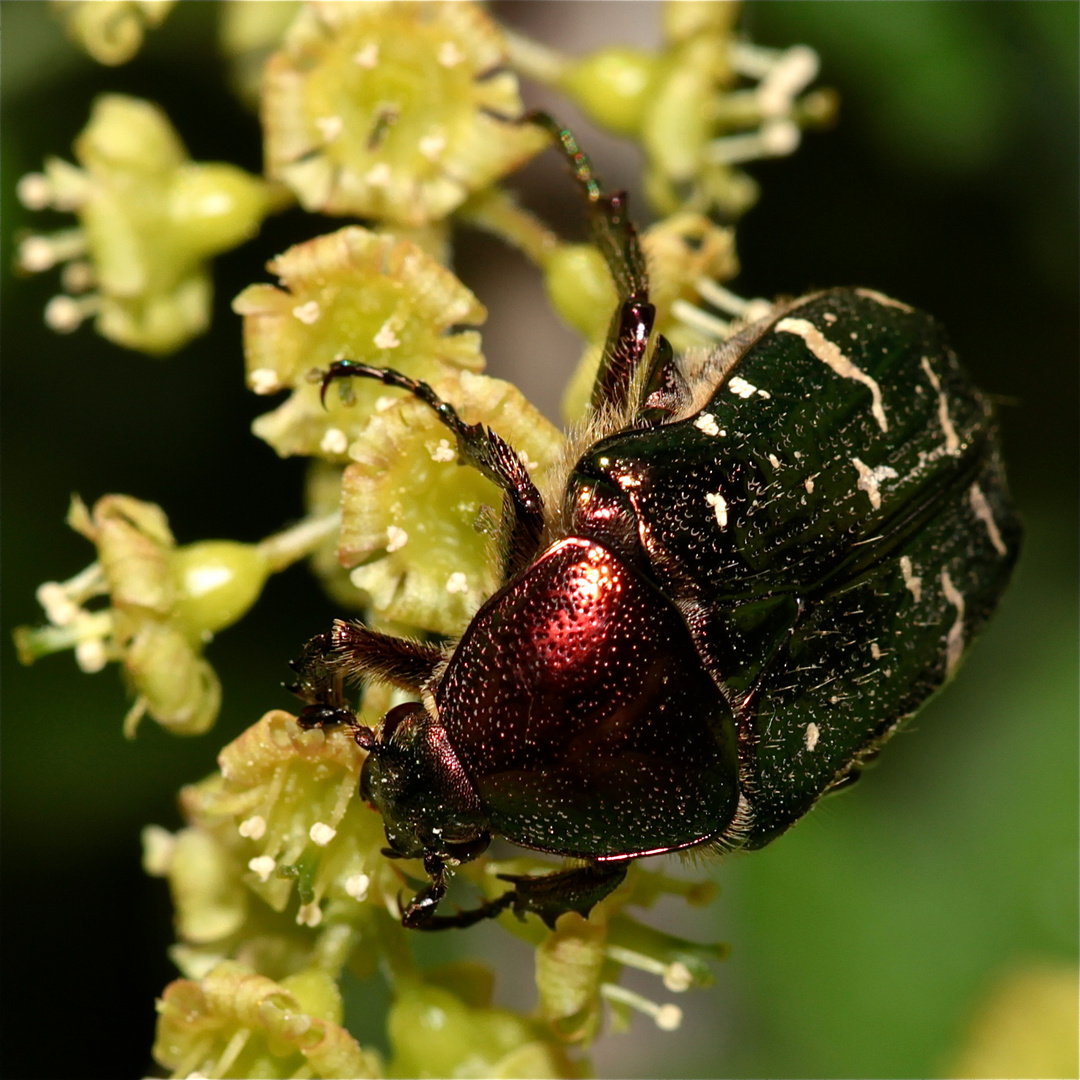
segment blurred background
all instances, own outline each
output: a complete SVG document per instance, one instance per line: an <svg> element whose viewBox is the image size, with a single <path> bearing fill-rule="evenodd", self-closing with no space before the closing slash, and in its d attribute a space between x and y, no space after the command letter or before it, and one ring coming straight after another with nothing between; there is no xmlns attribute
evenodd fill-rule
<svg viewBox="0 0 1080 1080"><path fill-rule="evenodd" d="M732 943L715 988L686 997L682 1032L663 1035L641 1017L629 1035L602 1039L593 1057L598 1076L916 1077L949 1073L994 996L1018 971L1075 969L1077 953L1077 607L1078 227L1077 4L1031 2L963 5L934 3L748 3L744 18L754 41L778 47L805 41L822 55L820 83L839 90L842 110L835 131L808 134L795 157L751 166L764 197L739 225L740 294L767 296L844 283L871 286L937 314L979 385L998 398L1011 484L1029 531L1012 590L955 681L884 754L881 766L764 851L699 868L721 885L721 901L703 912L658 907L652 919L694 937ZM230 95L216 52L213 4L179 5L128 66L102 69L69 45L44 4L0 2L0 180L3 378L2 475L2 985L0 1072L8 1077L140 1076L152 1069L153 999L175 974L164 953L172 938L166 886L141 873L139 831L148 821L176 828L175 790L212 770L217 750L271 707L288 707L286 661L336 613L301 567L273 579L252 614L213 643L208 655L226 686L223 714L211 736L179 741L146 721L133 743L119 733L127 701L114 669L86 677L66 654L21 669L9 641L13 626L40 621L33 591L41 581L67 578L91 561L90 546L62 524L70 496L123 492L163 504L180 542L220 536L255 541L301 513L302 462L280 460L247 429L264 404L243 389L240 326L228 303L286 245L338 226L291 214L272 221L256 241L217 261L214 331L164 362L125 352L84 329L65 339L45 329L40 315L57 282L13 276L13 237L43 225L14 201L14 183L51 153L66 158L96 93L114 89L160 102L197 160L229 159L255 172L260 166L258 123ZM513 378L551 417L579 347L549 314L529 267L484 237L462 236L458 270L492 312L484 342L493 373ZM575 52L613 41L650 44L658 32L652 3L496 3L506 22ZM492 927L444 937L435 948L503 953L502 983L527 1004L532 960ZM574 191L551 154L522 180L550 222L581 228ZM583 136L608 184L635 187L636 155L607 136ZM349 1006L363 1037L378 1029L371 1001L357 997ZM656 980L633 985L656 998Z"/></svg>

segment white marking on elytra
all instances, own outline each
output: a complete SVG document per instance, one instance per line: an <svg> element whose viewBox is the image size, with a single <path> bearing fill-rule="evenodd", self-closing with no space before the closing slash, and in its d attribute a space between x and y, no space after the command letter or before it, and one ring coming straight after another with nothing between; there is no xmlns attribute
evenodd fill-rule
<svg viewBox="0 0 1080 1080"><path fill-rule="evenodd" d="M812 722L807 724L805 731L804 740L807 751L813 751L818 743L820 736L820 731L818 726Z"/></svg>
<svg viewBox="0 0 1080 1080"><path fill-rule="evenodd" d="M409 537L406 530L394 525L389 525L386 530L387 541L385 547L386 553L392 553L401 549L407 544Z"/></svg>
<svg viewBox="0 0 1080 1080"><path fill-rule="evenodd" d="M873 510L880 509L881 504L880 483L886 479L897 478L898 472L889 466L882 465L872 469L867 466L858 458L853 458L852 463L858 472L859 476L856 486L867 493Z"/></svg>
<svg viewBox="0 0 1080 1080"><path fill-rule="evenodd" d="M807 494L812 494L815 486L813 477L808 477L804 482L804 486Z"/></svg>
<svg viewBox="0 0 1080 1080"><path fill-rule="evenodd" d="M952 582L947 570L943 569L941 573L942 592L947 602L956 608L956 619L946 634L945 647L946 677L951 676L959 662L964 648L964 624L965 602L963 596Z"/></svg>
<svg viewBox="0 0 1080 1080"><path fill-rule="evenodd" d="M831 312L824 312L823 317L824 320L830 327L837 322L837 315Z"/></svg>
<svg viewBox="0 0 1080 1080"><path fill-rule="evenodd" d="M905 586L912 594L914 600L917 604L921 599L921 576L915 576L912 560L909 556L904 555L899 558L900 566L904 581Z"/></svg>
<svg viewBox="0 0 1080 1080"><path fill-rule="evenodd" d="M757 392L757 388L740 376L736 376L729 381L728 386L729 391L744 399L749 399Z"/></svg>
<svg viewBox="0 0 1080 1080"><path fill-rule="evenodd" d="M879 384L855 365L840 349L835 343L826 339L819 329L807 320L788 317L777 322L774 327L776 331L792 333L803 338L810 352L834 371L840 377L852 379L868 387L872 396L871 412L883 432L888 432L888 425L883 406Z"/></svg>
<svg viewBox="0 0 1080 1080"><path fill-rule="evenodd" d="M969 498L972 509L978 519L985 525L991 542L998 554L1003 556L1007 553L1007 549L993 515L986 497L978 483L974 483L969 490Z"/></svg>
<svg viewBox="0 0 1080 1080"><path fill-rule="evenodd" d="M938 396L938 414L939 422L945 435L945 451L950 454L955 454L960 447L960 440L952 423L949 412L947 396L942 390L940 381L930 365L928 358L924 357L921 360L921 365Z"/></svg>
<svg viewBox="0 0 1080 1080"><path fill-rule="evenodd" d="M768 455L768 459L773 468L780 468L781 463L778 457L775 454L771 453Z"/></svg>
<svg viewBox="0 0 1080 1080"><path fill-rule="evenodd" d="M865 288L855 288L855 293L860 296L874 301L883 306L895 308L909 314L913 313L914 309L906 304L891 298L881 293L871 289Z"/></svg>
<svg viewBox="0 0 1080 1080"><path fill-rule="evenodd" d="M708 412L703 412L694 420L694 425L697 429L710 436L717 436L722 434L714 416Z"/></svg>
<svg viewBox="0 0 1080 1080"><path fill-rule="evenodd" d="M721 529L725 529L728 523L728 505L725 499L721 493L718 492L714 494L706 494L705 499L706 503L714 509L716 520L718 525Z"/></svg>
<svg viewBox="0 0 1080 1080"><path fill-rule="evenodd" d="M878 660L882 657L882 652L880 648L876 643L872 642L870 645L870 651L873 659Z"/></svg>

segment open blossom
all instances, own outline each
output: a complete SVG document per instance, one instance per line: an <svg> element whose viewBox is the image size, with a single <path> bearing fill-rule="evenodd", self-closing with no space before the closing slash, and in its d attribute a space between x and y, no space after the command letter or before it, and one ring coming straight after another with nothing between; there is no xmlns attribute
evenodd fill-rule
<svg viewBox="0 0 1080 1080"><path fill-rule="evenodd" d="M507 59L501 32L481 7L467 0L451 3L318 0L307 5L287 33L282 48L266 65L262 109L268 175L289 184L306 209L417 226L446 216L469 195L508 174L544 147L546 138L531 126L514 123L523 114L515 76L503 68Z"/></svg>
<svg viewBox="0 0 1080 1080"><path fill-rule="evenodd" d="M406 397L372 417L348 450L353 463L345 469L342 490L342 525L338 553L342 566L355 567L350 576L353 585L366 595L376 616L442 634L460 633L479 606L498 586L499 572L489 541L502 509L502 492L475 469L460 466L453 439L426 404ZM435 385L435 391L453 404L467 423L481 423L493 429L528 458L527 467L540 482L560 458L564 436L509 383L466 371Z"/></svg>
<svg viewBox="0 0 1080 1080"><path fill-rule="evenodd" d="M13 636L24 664L71 647L82 671L97 672L113 661L119 662L136 700L125 718L124 733L132 736L144 713L176 734L202 734L214 723L220 706L221 688L217 676L201 654L216 633L240 619L257 600L269 575L316 550L328 533L337 532L337 514L305 520L256 544L216 539L177 546L162 508L126 495L106 495L89 510L77 496L72 501L67 523L96 546L98 559L68 582L44 582L37 594L49 623L42 628L18 627Z"/></svg>
<svg viewBox="0 0 1080 1080"><path fill-rule="evenodd" d="M292 394L280 407L256 419L253 430L281 455L308 455L344 462L347 448L382 401L394 401L401 393L369 380L351 380L349 389L357 407L348 407L334 388L321 403L319 386L309 378L312 372L325 371L337 359L344 357L394 369L432 383L460 369L480 370L484 364L477 332L459 328L481 324L487 311L454 274L412 242L350 226L291 248L268 265L282 285L257 284L246 288L234 301L234 310L244 316L244 339L248 386L264 395L290 388Z"/></svg>

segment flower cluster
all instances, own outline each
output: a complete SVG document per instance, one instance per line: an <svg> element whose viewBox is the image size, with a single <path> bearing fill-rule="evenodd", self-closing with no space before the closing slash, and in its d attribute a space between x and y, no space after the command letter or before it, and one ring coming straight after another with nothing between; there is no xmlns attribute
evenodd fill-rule
<svg viewBox="0 0 1080 1080"><path fill-rule="evenodd" d="M203 652L214 634L243 617L271 574L304 557L333 599L376 626L442 643L458 635L498 584L502 492L462 460L452 435L416 397L366 378L325 386L325 374L337 360L360 361L430 385L469 424L484 424L516 448L540 489L557 478L569 442L515 387L483 374L483 305L451 270L453 224L483 228L524 252L538 267L554 310L583 337L583 357L563 403L568 423L583 417L617 293L597 247L567 242L519 205L502 181L547 145L548 135L523 120L519 73L559 89L601 124L639 143L646 154L645 192L661 218L641 235L659 330L681 351L723 339L762 309L722 287L738 270L731 221L754 200L755 188L738 163L794 150L802 127L828 120L834 105L827 92L803 93L817 71L810 49L760 50L735 34L736 5L716 2L665 4L663 44L653 52L609 47L572 59L503 29L475 2L309 2L223 5L221 38L243 96L258 97L266 175L189 160L179 136L156 105L115 94L100 98L74 148L78 166L54 158L18 184L25 206L75 214L78 225L24 240L19 264L34 273L62 263L64 292L47 306L47 322L67 332L92 315L98 332L124 346L155 355L173 351L207 328L213 256L244 243L271 212L288 206L351 219L284 252L267 265L278 283L252 283L232 303L243 324L247 384L255 394L284 396L253 428L279 455L309 458L306 520L255 545L219 540L177 546L161 508L120 494L73 505L68 522L97 548L97 560L74 578L38 590L49 625L15 634L24 662L70 646L86 672L117 661L136 699L124 725L130 735L144 713L176 733L203 733L219 713L222 689ZM536 949L538 1009L526 1018L492 1004L492 972L473 962L421 970L400 925L399 899L425 879L422 865L384 858L382 820L356 793L364 753L344 732L303 731L289 713L271 711L221 752L218 772L181 793L186 826L174 834L153 826L144 833L146 870L169 880L179 940L170 954L183 975L162 994L155 1058L175 1075L580 1075L606 1009L616 1028L642 1012L664 1031L678 1027L682 1011L628 990L618 981L626 966L657 976L668 994L707 984L723 946L694 944L651 929L628 913L667 894L704 904L713 888L632 867L623 885L584 916L568 911L551 931L536 918L503 913L498 922ZM168 4L69 4L68 28L102 62L122 62ZM361 977L381 968L393 987L387 1063L346 1031L338 982L346 968ZM505 887L498 877L547 868L531 855L500 862L486 855L460 868L461 885L493 898ZM372 728L404 695L378 686L364 687L357 715Z"/></svg>

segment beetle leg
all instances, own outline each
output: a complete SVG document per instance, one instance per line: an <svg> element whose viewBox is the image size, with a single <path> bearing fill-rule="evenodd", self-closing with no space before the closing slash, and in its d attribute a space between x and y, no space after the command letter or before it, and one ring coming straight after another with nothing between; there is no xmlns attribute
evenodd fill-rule
<svg viewBox="0 0 1080 1080"><path fill-rule="evenodd" d="M586 917L595 905L617 887L625 877L628 861L602 864L591 864L542 875L498 875L515 886L494 900L481 902L477 907L447 916L436 915L435 911L446 892L445 864L440 856L429 852L424 858L425 870L431 879L429 885L419 892L403 911L402 922L406 928L432 931L468 927L488 918L494 918L510 907L522 919L526 913L536 914L553 930L558 916L572 910Z"/></svg>
<svg viewBox="0 0 1080 1080"><path fill-rule="evenodd" d="M567 911L573 910L586 917L597 902L609 895L625 879L628 861L591 864L542 875L498 875L501 879L512 883L516 887L499 899L504 900L510 897L516 914L522 918L527 911L537 915L553 930L557 918Z"/></svg>
<svg viewBox="0 0 1080 1080"><path fill-rule="evenodd" d="M486 901L474 909L459 911L453 916L439 916L435 914L436 908L445 895L447 886L444 860L439 855L430 852L424 855L425 870L431 880L402 911L402 925L408 929L437 930L468 927L487 918L494 917L507 908L513 900L514 892L509 892L493 901Z"/></svg>
<svg viewBox="0 0 1080 1080"><path fill-rule="evenodd" d="M429 684L442 657L441 651L424 643L380 633L362 624L335 620L329 632L315 636L306 643L300 657L289 665L300 675L298 681L286 687L310 707L304 711L314 717L320 708L329 714L344 707L343 681L365 677L419 693Z"/></svg>
<svg viewBox="0 0 1080 1080"><path fill-rule="evenodd" d="M645 358L655 317L655 308L650 301L647 267L635 227L627 214L627 197L625 191L605 195L588 159L572 134L545 112L533 112L525 119L549 131L569 162L588 202L590 232L608 267L615 284L620 304L612 319L592 395L593 410L609 407L622 414L628 404L637 373Z"/></svg>
<svg viewBox="0 0 1080 1080"><path fill-rule="evenodd" d="M348 679L368 678L418 692L429 686L443 657L441 650L422 642L381 633L361 623L334 620L330 633L319 637L328 639L329 649L323 659L330 669Z"/></svg>
<svg viewBox="0 0 1080 1080"><path fill-rule="evenodd" d="M499 487L509 505L512 521L505 558L506 577L512 576L529 564L537 551L544 522L543 501L517 451L496 433L480 424L468 424L459 415L452 405L439 398L427 383L409 378L395 371L349 360L337 360L322 377L322 396L333 380L354 376L376 379L389 386L405 390L430 407L441 421L456 437L458 450L462 458Z"/></svg>

